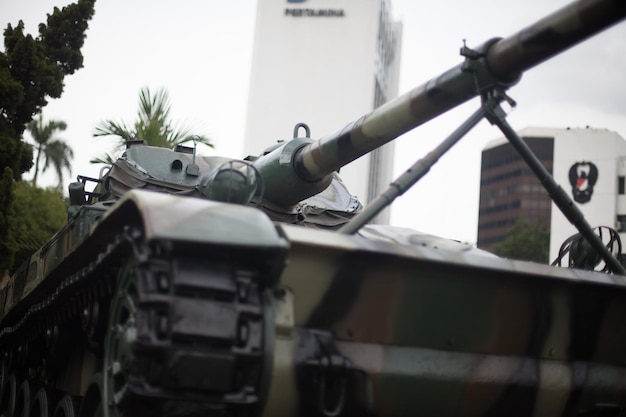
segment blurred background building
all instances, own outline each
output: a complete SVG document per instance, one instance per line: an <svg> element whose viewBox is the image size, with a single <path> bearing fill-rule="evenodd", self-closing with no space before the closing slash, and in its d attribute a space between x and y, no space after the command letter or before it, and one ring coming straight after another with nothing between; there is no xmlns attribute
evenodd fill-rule
<svg viewBox="0 0 626 417"><path fill-rule="evenodd" d="M385 0L258 0L244 148L244 155L258 155L278 141L292 139L295 124L302 122L310 126L312 139L318 139L345 127L348 122L355 120L387 101L397 97L402 27L400 22L392 20L390 2ZM393 157L393 142L342 168L341 176L351 192L366 204L382 191L392 179ZM388 223L388 210L376 219L376 223ZM299 129L299 137L305 136L304 129Z"/></svg>
<svg viewBox="0 0 626 417"><path fill-rule="evenodd" d="M606 129L584 128L551 129L547 128L527 128L517 132L538 157L544 166L578 206L592 227L605 226L617 229L623 242L626 237L626 198L625 189L626 167L626 141L617 133ZM504 240L517 218L522 217L533 223L542 222L547 226L550 232L549 259L554 260L562 243L577 231L554 204L541 184L504 136L488 143L482 153L478 232L477 247L491 251L495 245Z"/></svg>

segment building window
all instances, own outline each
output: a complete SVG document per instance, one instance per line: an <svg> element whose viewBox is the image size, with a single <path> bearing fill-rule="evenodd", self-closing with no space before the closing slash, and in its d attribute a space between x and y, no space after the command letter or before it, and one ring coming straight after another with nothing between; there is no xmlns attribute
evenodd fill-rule
<svg viewBox="0 0 626 417"><path fill-rule="evenodd" d="M623 176L619 176L618 179L618 194L620 195L624 195L625 193L625 177Z"/></svg>
<svg viewBox="0 0 626 417"><path fill-rule="evenodd" d="M626 215L617 215L616 227L618 232L626 232Z"/></svg>

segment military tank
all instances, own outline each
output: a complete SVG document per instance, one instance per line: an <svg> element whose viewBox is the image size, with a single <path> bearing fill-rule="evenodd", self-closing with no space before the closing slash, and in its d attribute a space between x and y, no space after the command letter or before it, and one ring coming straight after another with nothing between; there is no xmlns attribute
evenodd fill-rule
<svg viewBox="0 0 626 417"><path fill-rule="evenodd" d="M621 0L579 0L507 38L490 40L476 49L462 48L464 62L325 138L295 137L247 160L197 156L193 148L161 149L134 140L102 178L81 177L70 185L69 221L9 279L0 284L0 411L3 416L405 416L413 415L463 416L612 416L623 415L626 404L626 333L621 322L626 312L626 281L622 265L507 123L499 105L525 70L626 17L626 4ZM568 262L577 268L562 268L499 258L478 249L404 228L366 224L381 210L425 174L433 163L483 117L497 125L535 171L564 213L581 231L574 245L604 261L604 272L593 271L597 262ZM348 191L336 171L344 165L438 115L478 95L483 105L461 126L365 209Z"/></svg>

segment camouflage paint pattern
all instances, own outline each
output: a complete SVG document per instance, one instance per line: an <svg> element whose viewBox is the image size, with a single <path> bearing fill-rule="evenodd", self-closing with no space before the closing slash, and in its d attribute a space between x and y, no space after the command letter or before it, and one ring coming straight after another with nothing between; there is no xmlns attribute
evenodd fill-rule
<svg viewBox="0 0 626 417"><path fill-rule="evenodd" d="M466 61L378 108L334 133L311 144L297 155L297 170L305 181L318 180L348 163L396 138L414 128L479 95L485 89L498 86L505 89L518 82L523 72L604 29L626 18L626 4L621 0L583 0L568 5L535 23L504 39L492 39L476 49L478 53L484 55L484 60L478 60L476 65L469 69Z"/></svg>
<svg viewBox="0 0 626 417"><path fill-rule="evenodd" d="M418 410L426 415L512 415L541 416L568 415L626 406L626 333L621 322L626 312L626 285L624 277L501 259L459 244L393 228L368 226L356 236L273 223L259 209L143 191L131 191L109 211L86 239L60 263L56 276L112 239L110 235L129 223L142 225L144 240L182 241L226 250L230 247L264 253L276 279L265 282L271 301L266 332L274 347L267 354L267 396L263 416L295 416L334 415L406 416ZM84 366L95 369L95 360L88 355Z"/></svg>
<svg viewBox="0 0 626 417"><path fill-rule="evenodd" d="M340 353L365 374L360 388L346 391L345 407L358 409L366 415L399 416L419 414L445 416L519 415L532 416L574 415L602 404L626 405L626 333L620 321L626 311L626 289L623 278L482 256L464 250L454 253L420 245L399 247L386 242L373 242L353 237L282 226L291 246L279 286L285 291L277 301L276 336L273 381L265 416L317 415L310 408L319 402L317 393L298 384L298 374L305 365L297 360L308 330L328 332L333 338ZM363 398L368 390L371 404L366 407Z"/></svg>

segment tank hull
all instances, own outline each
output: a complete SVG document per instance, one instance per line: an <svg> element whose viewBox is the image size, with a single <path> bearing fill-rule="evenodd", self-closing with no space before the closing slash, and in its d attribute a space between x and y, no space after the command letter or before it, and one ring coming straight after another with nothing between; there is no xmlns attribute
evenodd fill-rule
<svg viewBox="0 0 626 417"><path fill-rule="evenodd" d="M111 415L247 415L288 416L341 415L404 416L415 410L438 415L571 415L601 407L626 407L626 334L619 325L626 309L626 286L622 277L501 259L470 247L397 228L368 226L356 236L273 223L260 209L132 190L100 219L99 224L45 277L45 281L13 305L2 320L2 408L10 416L24 399L15 388L24 385L57 398L71 397L82 415L96 415L105 403Z"/></svg>

